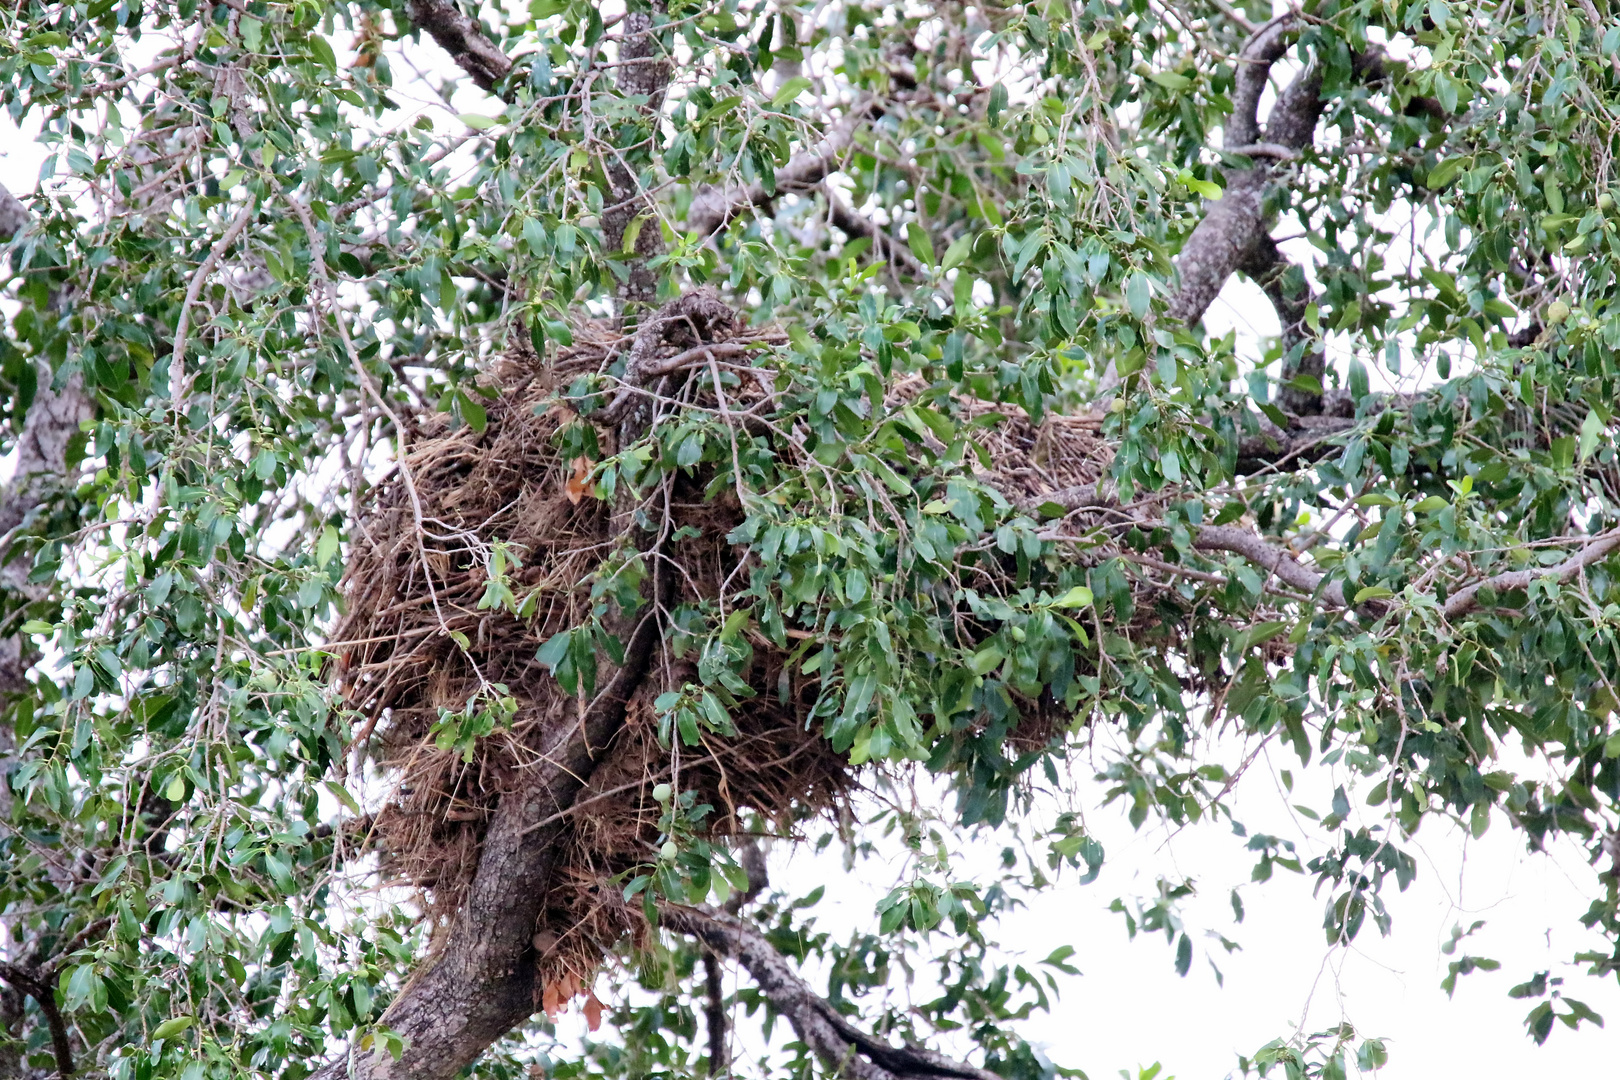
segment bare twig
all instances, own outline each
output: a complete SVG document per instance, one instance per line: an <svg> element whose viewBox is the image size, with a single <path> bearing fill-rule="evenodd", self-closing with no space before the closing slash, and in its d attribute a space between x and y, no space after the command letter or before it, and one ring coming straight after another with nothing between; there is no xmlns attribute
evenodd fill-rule
<svg viewBox="0 0 1620 1080"><path fill-rule="evenodd" d="M257 197L250 193L244 206L227 230L211 248L201 264L193 274L182 303L176 327L170 359L170 397L177 411L186 393L188 380L185 375L184 356L189 334L190 310L197 301L203 287L224 253L233 245L252 220L257 208Z"/></svg>

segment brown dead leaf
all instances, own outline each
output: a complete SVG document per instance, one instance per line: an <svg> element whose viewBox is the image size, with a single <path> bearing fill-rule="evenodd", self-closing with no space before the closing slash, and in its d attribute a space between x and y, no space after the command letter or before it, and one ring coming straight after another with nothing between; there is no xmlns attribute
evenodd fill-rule
<svg viewBox="0 0 1620 1080"><path fill-rule="evenodd" d="M593 463L587 458L582 456L572 461L573 471L565 485L565 493L572 504L578 505L589 490L587 482Z"/></svg>
<svg viewBox="0 0 1620 1080"><path fill-rule="evenodd" d="M603 1010L603 1005L592 991L583 1005L583 1010L588 1026L589 1031L594 1032L599 1029Z"/></svg>
<svg viewBox="0 0 1620 1080"><path fill-rule="evenodd" d="M555 1020L562 1004L556 982L546 982L543 988L542 997L542 1009L550 1019Z"/></svg>

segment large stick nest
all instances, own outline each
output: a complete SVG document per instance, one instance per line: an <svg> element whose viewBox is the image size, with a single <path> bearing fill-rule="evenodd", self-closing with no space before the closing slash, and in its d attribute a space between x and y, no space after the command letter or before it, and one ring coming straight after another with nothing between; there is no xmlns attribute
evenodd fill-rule
<svg viewBox="0 0 1620 1080"><path fill-rule="evenodd" d="M556 390L581 373L602 371L632 344L600 323L586 323L550 365L534 354L523 333L485 379L494 392L483 431L424 416L401 470L373 491L345 577L346 615L336 628L338 688L358 717L358 740L394 782L393 793L374 821L373 840L388 879L422 889L431 915L444 916L461 904L496 804L573 714L568 697L535 654L548 638L587 620L593 570L618 546L609 505L580 491L580 463L562 460L557 435L573 419ZM715 807L706 824L716 839L741 838L750 810L774 832L790 831L804 816L833 808L853 784L849 765L807 721L819 684L786 666L787 655L756 636L751 683L762 691L733 712L737 736L674 750L660 743L652 700L695 679L691 664L663 655L630 701L622 728L597 763L566 822L567 836L536 935L549 1009L586 984L608 948L643 929L614 895L628 872L655 859L660 812L651 790L678 769L678 786ZM1094 422L1052 417L1039 428L1017 413L982 433L996 467L993 481L1010 497L1024 500L1101 477L1108 456ZM674 529L691 526L665 553L679 569L674 604L715 598L747 553L724 540L743 515L732 492L704 498L704 476L681 481L668 504ZM433 728L444 710L457 714L492 683L505 685L518 707L510 722L477 741L468 759L457 747L438 745ZM631 360L652 366L700 343L758 339L711 296L684 320ZM496 544L505 544L522 559L509 581L518 598L538 594L530 616L479 607ZM732 408L751 404L747 379ZM918 386L902 384L896 397L915 395Z"/></svg>

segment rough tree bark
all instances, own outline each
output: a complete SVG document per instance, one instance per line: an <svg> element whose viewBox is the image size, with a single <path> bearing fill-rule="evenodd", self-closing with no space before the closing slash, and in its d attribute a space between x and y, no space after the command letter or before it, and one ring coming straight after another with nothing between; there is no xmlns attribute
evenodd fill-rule
<svg viewBox="0 0 1620 1080"><path fill-rule="evenodd" d="M1288 262L1271 239L1265 201L1278 169L1311 144L1324 106L1320 66L1310 63L1282 90L1262 127L1257 111L1273 66L1282 58L1299 27L1299 17L1289 12L1257 29L1239 55L1233 94L1233 111L1225 129L1224 150L1234 162L1224 169L1225 188L1186 241L1176 263L1181 284L1168 307L1168 317L1188 325L1197 324L1233 273L1242 270L1259 283L1275 308L1281 325L1285 357L1280 402L1284 410L1297 416L1321 413L1322 394L1286 385L1303 374L1320 383L1326 365L1321 350L1308 348L1303 321L1311 297L1302 272Z"/></svg>
<svg viewBox="0 0 1620 1080"><path fill-rule="evenodd" d="M15 445L16 465L11 481L0 489L0 592L4 609L14 612L0 627L0 708L31 688L26 673L37 659L37 651L19 631L22 607L45 596L45 589L28 581L30 566L16 546L18 535L28 526L36 513L66 483L68 442L93 414L92 404L76 375L59 390L52 389L52 372L45 370ZM22 996L34 996L47 1020L59 1072L65 1077L73 1072L72 1048L65 1023L56 1008L54 971L42 970L37 963L0 963L0 976L9 984L0 997L0 1022L10 1034L23 1019ZM16 746L14 731L9 723L0 723L0 820L9 820L12 809L10 779ZM0 244L9 243L30 221L26 205L0 185ZM20 1052L0 1051L0 1076L23 1076Z"/></svg>
<svg viewBox="0 0 1620 1080"><path fill-rule="evenodd" d="M554 731L522 787L503 796L487 831L468 896L437 945L380 1020L407 1042L402 1058L353 1051L348 1062L333 1063L322 1075L350 1075L359 1080L441 1080L453 1076L540 1008L534 935L553 872L558 844L568 830L567 812L620 727L627 703L645 678L663 635L656 614L667 602L663 561L650 558L648 605L608 628L626 643L624 659L588 708ZM618 251L633 220L646 213L618 294L627 307L653 301L657 282L646 262L662 251L662 236L633 171L612 147L602 160L614 202L603 214L605 244ZM512 66L473 22L446 4L414 0L407 11L483 88L491 90ZM636 62L620 66L619 90L645 97L643 108L656 113L669 77L650 14L635 12L625 18L620 59ZM675 313L646 319L636 335L636 344L653 344ZM631 530L629 506L615 512L615 524Z"/></svg>
<svg viewBox="0 0 1620 1080"><path fill-rule="evenodd" d="M92 413L91 401L76 376L59 390L53 390L51 372L43 371L22 431L15 444L16 466L11 481L0 490L0 589L13 596L33 600L42 595L40 588L27 582L29 567L15 556L14 540L43 503L65 482L68 443ZM0 701L27 688L25 673L34 660L25 640L9 624L0 638ZM7 243L28 223L29 216L25 205L0 186L0 243ZM0 783L0 815L9 809L9 788Z"/></svg>

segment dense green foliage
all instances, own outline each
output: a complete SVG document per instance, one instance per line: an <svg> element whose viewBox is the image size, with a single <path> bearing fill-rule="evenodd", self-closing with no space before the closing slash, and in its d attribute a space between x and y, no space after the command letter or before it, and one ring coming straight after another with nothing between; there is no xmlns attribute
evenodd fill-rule
<svg viewBox="0 0 1620 1080"><path fill-rule="evenodd" d="M1570 835L1598 856L1620 813L1620 578L1602 557L1554 572L1620 525L1620 466L1612 436L1620 326L1613 160L1620 95L1620 17L1551 0L1493 7L1342 0L1306 4L1275 78L1315 63L1326 104L1314 149L1275 164L1266 204L1274 235L1304 234L1316 255L1304 328L1259 354L1168 318L1179 252L1243 157L1216 150L1248 31L1224 2L1008 5L670 3L654 34L676 69L656 120L612 80L617 38L597 3L548 0L481 13L488 37L517 64L482 105L421 100L456 71L401 4L26 2L0 16L0 93L13 121L42 121L48 168L8 254L0 367L9 432L23 433L39 388L83 382L95 414L68 450L73 473L11 541L32 586L8 592L6 629L43 660L14 702L0 898L10 960L45 971L57 1004L18 995L5 1033L36 1068L53 1061L49 1012L69 1017L79 1071L128 1079L307 1075L351 1039L370 1038L425 940L404 900L374 893L352 828L382 782L346 764L354 727L330 695L323 641L363 495L424 411L481 428L490 391L475 379L518 331L553 355L591 315L613 315L642 230L661 230L660 300L706 285L786 341L757 352L772 397L751 426L722 407L749 380L714 367L722 408L674 407L618 454L591 422L622 370L560 388L575 412L558 453L593 461L594 498L698 473L740 502L748 562L717 601L673 613L697 681L660 699L671 745L724 735L756 639L820 678L817 729L869 779L925 769L956 793L936 816L888 808L843 834L854 856L905 847L913 876L848 943L816 934L800 898L778 893L755 912L784 953L825 960L833 1005L879 1031L954 1044L1009 1078L1053 1074L1016 1032L1056 985L993 950L994 917L1027 891L1095 871L1103 856L1058 768L1085 747L1134 823L1221 818L1230 787L1211 740L1285 740L1302 761L1346 762L1364 781L1319 811L1336 853L1303 867L1259 836L1257 880L1277 866L1319 877L1338 943L1391 919L1385 892L1418 872L1405 840L1432 816L1520 830L1533 848ZM599 988L616 1034L577 1058L547 1043L545 1017L483 1058L480 1075L689 1075L704 1067L699 954L673 937ZM997 413L1090 416L1107 498L1093 505L1008 491L990 449ZM870 95L883 104L860 124L837 189L785 196L709 239L682 229L693 195L708 184L762 183ZM716 895L700 808L675 798L665 826L682 848L624 885L677 900ZM1263 1052L1295 1077L1381 1064L1379 1044L1332 1037ZM1326 575L1313 593L1236 551L1198 543L1210 526L1250 529ZM599 620L548 646L539 659L582 691L619 645ZM952 871L949 836L981 825L1007 831L1007 879L965 882ZM1620 882L1598 861L1587 920L1611 950L1580 958L1600 977L1620 972ZM613 168L629 168L658 206L604 249ZM1535 1038L1592 1016L1540 978L1523 986ZM600 569L600 620L636 600L640 556L628 545ZM872 240L826 227L831 197L883 226L910 255L874 261ZM1333 423L1303 428L1277 405L1284 381L1347 403ZM881 994L905 964L934 971L943 993L907 1011ZM474 700L447 739L472 741L502 721L498 701ZM1545 759L1546 775L1520 776L1495 763L1510 741ZM502 580L508 552L491 559L489 605L529 615ZM820 1068L776 1029L772 1070ZM1325 388L1297 364L1320 346L1329 353ZM1175 926L1172 890L1148 928ZM1389 45L1378 80L1358 58Z"/></svg>

